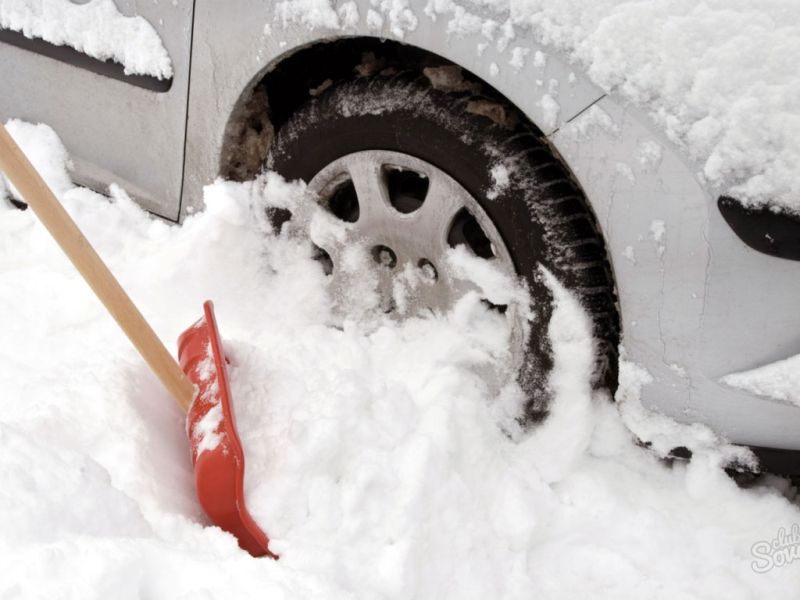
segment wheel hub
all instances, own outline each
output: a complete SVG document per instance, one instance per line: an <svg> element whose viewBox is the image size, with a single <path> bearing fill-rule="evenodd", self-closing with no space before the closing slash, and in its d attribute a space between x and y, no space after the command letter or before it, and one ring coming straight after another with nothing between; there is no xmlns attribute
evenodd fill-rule
<svg viewBox="0 0 800 600"><path fill-rule="evenodd" d="M331 288L339 310L345 314L350 313L354 299L363 300L370 290L375 292L372 307L399 319L420 315L446 313L466 293L475 292L485 299L485 290L472 278L451 267L450 258L454 248L464 246L472 256L482 259L506 276L517 280L512 258L500 234L482 207L459 183L430 163L404 153L377 150L358 152L341 157L322 169L308 184L325 210L306 215L311 239L315 243L331 277ZM525 328L523 307L512 305L498 306L487 301L487 305L500 311L511 321L514 362L519 367L523 353Z"/></svg>

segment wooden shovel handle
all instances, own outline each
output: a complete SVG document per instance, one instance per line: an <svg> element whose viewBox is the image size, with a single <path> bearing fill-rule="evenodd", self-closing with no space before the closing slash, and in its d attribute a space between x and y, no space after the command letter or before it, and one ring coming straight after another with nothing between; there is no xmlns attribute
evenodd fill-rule
<svg viewBox="0 0 800 600"><path fill-rule="evenodd" d="M184 411L188 410L194 391L192 384L93 248L2 124L0 122L0 168L26 201L84 279L112 316L141 355Z"/></svg>

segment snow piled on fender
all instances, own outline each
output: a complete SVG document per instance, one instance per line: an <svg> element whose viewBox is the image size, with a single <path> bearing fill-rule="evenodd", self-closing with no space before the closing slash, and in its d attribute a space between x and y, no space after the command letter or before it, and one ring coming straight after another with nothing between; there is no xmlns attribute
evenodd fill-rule
<svg viewBox="0 0 800 600"><path fill-rule="evenodd" d="M126 75L147 75L162 79L169 79L173 73L170 57L154 27L141 16L128 17L120 13L113 0L91 0L81 3L76 3L69 0L0 0L0 28L21 32L27 37L42 39L55 45L65 45L101 61L110 59L122 65Z"/></svg>
<svg viewBox="0 0 800 600"><path fill-rule="evenodd" d="M578 0L510 0L493 3L505 8L513 25L531 29L539 40L560 50L585 67L591 80L608 92L616 93L645 108L673 142L687 149L691 159L701 162L705 180L748 204L772 203L800 212L800 73L793 58L800 53L800 4L792 0L768 0L763 2L715 0L700 3L689 0L634 1L622 0L601 0L588 3Z"/></svg>
<svg viewBox="0 0 800 600"><path fill-rule="evenodd" d="M719 193L730 194L749 206L770 205L800 213L800 73L795 58L800 55L800 3L795 0L656 0L430 0L408 18L415 26L406 26L397 14L410 14L409 0L372 0L365 23L380 30L385 20L391 33L400 39L415 28L418 19L445 20L447 32L456 37L474 33L485 39L475 47L479 56L490 44L507 56L510 67L520 69L531 49L525 47L526 39L549 47L584 70L597 86L647 110L658 126L701 167L700 177ZM331 0L306 0L292 4L291 19L308 24L322 25L320 14L333 15L323 23L329 27L339 27ZM548 119L558 119L558 90L550 90L541 100ZM537 51L532 60L544 65L545 55ZM286 20L287 12L280 2L277 13ZM498 68L493 62L491 71L496 75Z"/></svg>
<svg viewBox="0 0 800 600"><path fill-rule="evenodd" d="M636 443L609 399L591 392L587 374L592 357L588 321L573 297L549 277L556 304L550 334L555 354L551 418L529 432L518 427L519 390L511 384L494 395L478 373L503 361L504 321L468 296L447 315L392 323L330 325L331 310L323 273L304 239L272 234L264 214L264 203L291 205L306 192L271 175L251 183L218 182L205 189L206 210L177 227L151 218L116 187L110 199L76 186L60 191L61 199L169 347L200 314L202 300L213 297L228 354L235 407L247 458L246 489L249 508L272 538L281 560L254 559L239 549L232 537L205 523L196 502L183 416L31 213L7 208L0 213L0 364L0 564L0 596L74 599L145 596L157 598L521 598L796 598L800 575L794 564L759 574L751 569L751 547L800 521L794 491L781 481L740 490L720 469L733 451L704 430L659 420L634 404L646 376L629 371L621 391L637 429L653 435L679 428L695 458L669 466ZM50 156L54 173L63 168L57 153Z"/></svg>

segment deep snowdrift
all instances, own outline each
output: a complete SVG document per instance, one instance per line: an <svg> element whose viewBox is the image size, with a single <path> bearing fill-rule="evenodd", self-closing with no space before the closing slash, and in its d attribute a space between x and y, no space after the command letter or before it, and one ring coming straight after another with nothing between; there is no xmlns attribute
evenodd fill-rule
<svg viewBox="0 0 800 600"><path fill-rule="evenodd" d="M634 365L625 365L619 405L589 392L590 342L582 313L555 284L557 307L551 330L558 362L552 384L557 393L551 419L530 433L513 427L518 397L513 387L492 398L475 371L502 359L503 324L467 297L450 315L398 325L331 327L323 274L303 241L269 236L263 218L263 202L296 197L303 190L272 178L244 184L218 182L205 190L207 209L178 228L150 218L116 188L111 201L87 190L59 184L65 154L50 129L17 123L12 131L50 175L65 204L168 345L199 316L203 299L214 298L231 365L240 430L249 455L247 500L282 556L279 562L251 559L223 532L205 525L194 498L183 417L30 212L20 212L0 198L0 382L0 596L60 598L584 598L796 598L800 583L797 563L758 574L751 569L751 547L800 521L800 510L780 493L780 480L748 490L739 489L718 467L730 452L703 428L686 428L645 413L637 403L637 387L647 379ZM618 412L620 405L627 422L648 436L679 435L696 450L693 462L668 467L635 443Z"/></svg>

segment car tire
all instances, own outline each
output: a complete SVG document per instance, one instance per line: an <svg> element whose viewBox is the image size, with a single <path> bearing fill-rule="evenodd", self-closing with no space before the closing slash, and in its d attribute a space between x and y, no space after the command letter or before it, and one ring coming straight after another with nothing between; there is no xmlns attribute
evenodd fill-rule
<svg viewBox="0 0 800 600"><path fill-rule="evenodd" d="M407 154L427 162L448 174L475 198L499 231L512 257L517 274L524 278L531 294L535 313L519 379L529 399L525 412L526 421L538 421L546 415L549 398L548 377L553 361L547 333L553 302L539 267L544 267L577 296L593 320L597 357L594 383L599 386L616 387L619 329L614 286L603 240L584 194L548 145L543 135L515 109L493 98L475 94L474 89L458 91L437 89L425 75L400 72L385 76L375 75L335 84L307 102L276 132L265 165L289 180L299 179L309 182L326 166L348 154L369 150L383 150ZM498 182L498 164L507 177Z"/></svg>

